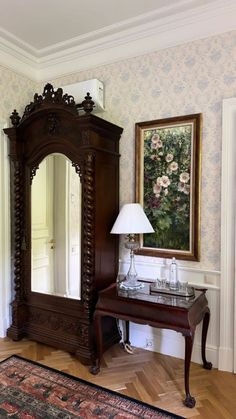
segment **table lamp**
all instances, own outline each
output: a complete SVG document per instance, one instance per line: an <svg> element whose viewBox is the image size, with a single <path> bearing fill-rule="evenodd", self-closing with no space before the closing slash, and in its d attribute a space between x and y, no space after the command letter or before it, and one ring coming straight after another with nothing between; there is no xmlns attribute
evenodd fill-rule
<svg viewBox="0 0 236 419"><path fill-rule="evenodd" d="M135 268L134 257L134 250L139 248L139 243L136 238L136 234L149 233L155 232L154 231L141 205L137 203L132 203L130 204L126 204L122 207L118 216L115 222L111 231L111 234L125 234L126 238L125 247L130 250L130 266L127 274L124 281L121 282L120 287L124 289L131 290L136 290L142 288L143 284L137 280L138 276Z"/></svg>

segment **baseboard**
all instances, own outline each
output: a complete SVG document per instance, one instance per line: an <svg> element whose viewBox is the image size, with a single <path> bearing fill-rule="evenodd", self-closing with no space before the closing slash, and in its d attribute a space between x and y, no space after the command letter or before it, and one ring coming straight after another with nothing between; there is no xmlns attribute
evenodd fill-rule
<svg viewBox="0 0 236 419"><path fill-rule="evenodd" d="M1 318L0 319L0 338L2 338L6 337L6 331L9 324L9 319L7 319L3 317Z"/></svg>
<svg viewBox="0 0 236 419"><path fill-rule="evenodd" d="M231 348L224 348L220 347L219 350L219 358L218 369L224 371L233 372L233 360L234 356L233 349Z"/></svg>
<svg viewBox="0 0 236 419"><path fill-rule="evenodd" d="M168 355L182 359L184 359L185 346L185 342L183 336L179 333L169 330L155 329L149 326L135 324L131 323L130 326L130 340L132 346L137 347L167 355ZM208 361L212 362L214 368L218 368L218 348L214 346L208 345L206 347L206 357ZM202 365L201 352L201 345L199 342L195 342L194 344L192 356L192 361ZM121 322L121 330L123 329L123 325Z"/></svg>

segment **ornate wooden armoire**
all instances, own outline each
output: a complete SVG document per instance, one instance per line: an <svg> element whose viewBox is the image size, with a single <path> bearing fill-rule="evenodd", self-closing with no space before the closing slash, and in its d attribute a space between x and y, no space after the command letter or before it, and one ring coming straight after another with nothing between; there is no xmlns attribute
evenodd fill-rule
<svg viewBox="0 0 236 419"><path fill-rule="evenodd" d="M54 90L53 85L47 84L42 95L35 94L32 102L27 106L21 119L15 109L11 116L12 127L4 130L10 141L11 211L12 257L12 281L14 285L14 299L12 303L12 323L6 334L14 340L18 340L26 336L33 340L40 342L74 353L83 362L87 364L93 362L96 350L95 346L93 322L93 313L99 291L115 281L118 270L118 247L117 236L109 234L119 210L119 140L122 132L121 128L92 114L93 103L88 94L82 105L84 110L81 116L73 97L63 93L63 89ZM41 163L46 157L55 155L65 156L78 176L81 187L81 214L80 271L73 275L75 282L79 280L81 291L80 299L51 292L40 291L40 286L45 280L38 270L37 277L39 291L32 288L32 188ZM115 319L106 317L103 326L104 339L107 347L119 341L120 336ZM58 178L54 172L54 183ZM58 172L61 179L62 174Z"/></svg>

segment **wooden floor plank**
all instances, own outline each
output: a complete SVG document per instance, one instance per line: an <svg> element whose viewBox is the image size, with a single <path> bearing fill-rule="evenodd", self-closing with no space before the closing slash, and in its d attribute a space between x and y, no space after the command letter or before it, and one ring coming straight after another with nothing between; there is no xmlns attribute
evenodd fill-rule
<svg viewBox="0 0 236 419"><path fill-rule="evenodd" d="M101 371L97 376L91 375L87 366L82 365L73 355L26 339L15 343L9 339L0 339L0 361L14 354L30 359L102 386L170 411L188 418L197 419L236 419L236 375L216 370L208 371L203 369L201 365L192 363L190 374L190 385L191 393L197 399L196 407L192 409L186 408L182 402L184 395L184 365L183 360L136 348L133 356L126 353L120 345L116 345L104 354Z"/></svg>

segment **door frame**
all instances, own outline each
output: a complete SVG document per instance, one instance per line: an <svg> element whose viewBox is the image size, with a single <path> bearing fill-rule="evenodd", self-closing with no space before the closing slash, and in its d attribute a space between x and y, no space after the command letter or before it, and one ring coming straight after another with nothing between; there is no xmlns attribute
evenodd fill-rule
<svg viewBox="0 0 236 419"><path fill-rule="evenodd" d="M11 258L10 253L10 164L8 154L9 154L8 145L8 137L3 133L3 128L7 128L8 124L0 121L0 191L1 189L0 198L0 274L0 281L1 285L0 298L0 337L6 337L6 330L10 324L10 313L11 291L11 269L10 262Z"/></svg>
<svg viewBox="0 0 236 419"><path fill-rule="evenodd" d="M222 157L221 190L221 274L220 297L220 331L219 354L219 360L218 369L226 371L236 372L236 311L235 307L236 299L235 274L235 204L236 160L236 98L223 99L222 144Z"/></svg>

